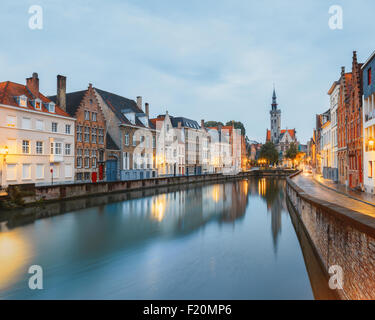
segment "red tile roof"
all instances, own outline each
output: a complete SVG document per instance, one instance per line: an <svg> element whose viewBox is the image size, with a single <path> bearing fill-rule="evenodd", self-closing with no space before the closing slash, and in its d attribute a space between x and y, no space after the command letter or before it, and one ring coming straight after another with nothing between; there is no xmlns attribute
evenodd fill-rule
<svg viewBox="0 0 375 320"><path fill-rule="evenodd" d="M287 130L289 134L293 139L295 136L295 129L289 129ZM281 134L286 132L286 130L281 130Z"/></svg>
<svg viewBox="0 0 375 320"><path fill-rule="evenodd" d="M0 82L0 104L8 105L10 106L17 107L22 110L28 109L35 110L31 103L35 98L31 93L28 88L24 85L16 83L9 81L4 82ZM63 116L71 117L57 105L55 107L55 113L49 112L44 105L44 103L54 102L39 92L39 99L43 102L42 109L37 111L44 112L50 114L55 114ZM28 99L27 103L27 107L22 107L17 104L15 97L25 95Z"/></svg>

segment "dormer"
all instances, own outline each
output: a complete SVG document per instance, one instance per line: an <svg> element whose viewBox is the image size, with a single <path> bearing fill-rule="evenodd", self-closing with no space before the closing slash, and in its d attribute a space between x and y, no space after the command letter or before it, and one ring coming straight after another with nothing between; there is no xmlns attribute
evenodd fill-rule
<svg viewBox="0 0 375 320"><path fill-rule="evenodd" d="M35 110L39 110L39 112L42 108L42 101L39 99L34 99L36 100L32 100L31 102Z"/></svg>
<svg viewBox="0 0 375 320"><path fill-rule="evenodd" d="M148 118L146 114L142 113L138 114L137 113L137 117L142 123L145 127L148 127Z"/></svg>
<svg viewBox="0 0 375 320"><path fill-rule="evenodd" d="M124 116L133 124L135 124L136 116L135 112L133 112L133 111L129 109L125 109L121 111Z"/></svg>
<svg viewBox="0 0 375 320"><path fill-rule="evenodd" d="M25 95L21 95L21 96L16 97L17 102L20 107L27 107L27 97Z"/></svg>
<svg viewBox="0 0 375 320"><path fill-rule="evenodd" d="M55 113L55 103L53 102L48 102L50 103L45 103L45 106L50 113Z"/></svg>

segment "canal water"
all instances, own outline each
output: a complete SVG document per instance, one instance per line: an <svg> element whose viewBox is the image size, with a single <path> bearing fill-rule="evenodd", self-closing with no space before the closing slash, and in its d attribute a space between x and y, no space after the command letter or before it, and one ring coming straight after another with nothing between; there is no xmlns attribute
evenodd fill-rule
<svg viewBox="0 0 375 320"><path fill-rule="evenodd" d="M286 205L285 180L250 178L252 179L206 185L199 185L106 196L57 204L26 210L35 210L33 217L46 213L59 215L30 221L12 218L7 219L0 224L0 299L315 299L301 247ZM28 271L31 265L40 265L43 271L43 290L29 290L28 282L31 275ZM30 212L22 212L17 216L22 217Z"/></svg>

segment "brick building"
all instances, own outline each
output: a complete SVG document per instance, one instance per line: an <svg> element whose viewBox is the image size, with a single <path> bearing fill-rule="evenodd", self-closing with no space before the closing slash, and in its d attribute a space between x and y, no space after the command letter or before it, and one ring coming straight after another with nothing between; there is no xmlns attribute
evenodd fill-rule
<svg viewBox="0 0 375 320"><path fill-rule="evenodd" d="M347 147L348 131L347 127L348 123L348 112L350 100L350 96L352 79L352 73L345 73L345 67L342 67L341 72L341 76L339 81L340 85L340 89L338 105L337 110L337 127L338 149L337 147L338 155L338 179L339 183L343 184L348 185L348 158Z"/></svg>
<svg viewBox="0 0 375 320"><path fill-rule="evenodd" d="M106 123L104 115L100 107L93 88L91 84L84 90L66 94L66 77L59 75L57 78L57 95L49 98L65 108L67 113L76 119L75 150L76 159L75 160L75 181L92 181L94 182L104 180L105 176L105 164L106 134Z"/></svg>
<svg viewBox="0 0 375 320"><path fill-rule="evenodd" d="M349 97L349 102L347 112L347 117L348 121L347 126L348 134L347 132L348 172L348 181L349 187L354 188L363 189L363 167L362 163L363 159L363 137L362 126L363 122L362 115L362 70L361 68L363 64L358 63L356 53L354 50L352 61L352 75L349 88L351 92L348 92Z"/></svg>

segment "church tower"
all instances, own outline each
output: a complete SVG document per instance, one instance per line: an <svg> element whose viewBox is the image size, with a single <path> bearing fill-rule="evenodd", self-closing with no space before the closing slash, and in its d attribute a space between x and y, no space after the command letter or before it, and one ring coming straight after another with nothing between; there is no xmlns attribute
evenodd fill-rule
<svg viewBox="0 0 375 320"><path fill-rule="evenodd" d="M275 89L274 87L273 92L272 101L270 114L271 126L271 141L276 144L278 143L280 137L281 117L281 110L276 107L278 106L276 96Z"/></svg>

